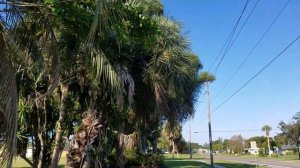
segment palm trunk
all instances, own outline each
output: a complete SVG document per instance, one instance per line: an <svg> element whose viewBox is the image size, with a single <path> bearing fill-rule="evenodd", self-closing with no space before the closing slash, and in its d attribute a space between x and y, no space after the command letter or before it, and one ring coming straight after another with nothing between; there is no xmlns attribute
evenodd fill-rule
<svg viewBox="0 0 300 168"><path fill-rule="evenodd" d="M116 155L117 167L122 168L124 167L125 156L124 155L125 150L133 150L136 145L136 135L135 133L129 134L127 135L128 132L124 131L126 130L126 124L124 123L120 125L118 131L118 144L116 152Z"/></svg>
<svg viewBox="0 0 300 168"><path fill-rule="evenodd" d="M297 142L298 153L299 161L300 159L300 141ZM299 139L300 139L300 138L299 137Z"/></svg>
<svg viewBox="0 0 300 168"><path fill-rule="evenodd" d="M153 151L153 153L157 153L157 146L158 140L159 139L155 138L152 143Z"/></svg>
<svg viewBox="0 0 300 168"><path fill-rule="evenodd" d="M47 145L47 139L45 135L46 128L47 122L47 116L45 108L45 99L35 100L35 104L37 108L38 127L38 133L37 133L39 141L40 141L40 148L37 167L39 168L48 167L49 165L49 160L46 155ZM38 95L37 92L36 95ZM43 116L44 118L44 119L42 118Z"/></svg>
<svg viewBox="0 0 300 168"><path fill-rule="evenodd" d="M117 163L116 166L120 168L123 168L124 166L124 162L125 156L124 158L125 142L125 137L123 133L120 132L119 131L118 136L118 144L116 152L116 159ZM120 131L120 129L123 129L121 128L119 128L119 130Z"/></svg>
<svg viewBox="0 0 300 168"><path fill-rule="evenodd" d="M38 136L40 140L41 145L41 149L39 155L38 165L37 168L43 168L43 165L44 151L45 150L44 145L45 145L42 133L38 133Z"/></svg>
<svg viewBox="0 0 300 168"><path fill-rule="evenodd" d="M97 112L98 111L94 110L93 111L89 111L84 113L82 121L79 130L74 136L69 145L69 151L67 155L67 162L65 167L68 168L88 168L90 163L91 158L90 157L90 151L96 138L97 138L99 132L102 126L99 122L97 118Z"/></svg>
<svg viewBox="0 0 300 168"><path fill-rule="evenodd" d="M66 109L65 104L67 98L68 86L69 85L62 84L61 87L61 103L59 113L59 119L57 122L55 140L55 146L54 146L52 158L50 167L53 168L57 168L60 157L65 145L65 143L63 137L65 130L65 128L64 130L66 114L65 107Z"/></svg>
<svg viewBox="0 0 300 168"><path fill-rule="evenodd" d="M172 143L172 156L174 159L175 151L175 143L173 139L171 145Z"/></svg>
<svg viewBox="0 0 300 168"><path fill-rule="evenodd" d="M178 148L176 142L175 144L175 140L172 140L172 150L173 158L174 158L175 153L178 159L179 157L178 152Z"/></svg>

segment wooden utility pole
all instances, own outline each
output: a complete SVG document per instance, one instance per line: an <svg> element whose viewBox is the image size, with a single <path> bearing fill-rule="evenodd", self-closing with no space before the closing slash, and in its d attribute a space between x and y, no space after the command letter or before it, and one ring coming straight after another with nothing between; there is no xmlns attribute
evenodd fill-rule
<svg viewBox="0 0 300 168"><path fill-rule="evenodd" d="M212 138L211 123L211 118L210 103L209 88L209 82L206 82L206 88L207 100L208 116L208 123L209 135L209 139L210 153L211 167L214 168L213 154L212 143Z"/></svg>
<svg viewBox="0 0 300 168"><path fill-rule="evenodd" d="M269 133L267 136L268 150L269 157L271 157L271 152L269 138Z"/></svg>
<svg viewBox="0 0 300 168"><path fill-rule="evenodd" d="M191 121L189 121L189 145L190 153L190 157L188 158L192 159L192 153L191 140ZM190 118L190 120L191 120L191 119Z"/></svg>

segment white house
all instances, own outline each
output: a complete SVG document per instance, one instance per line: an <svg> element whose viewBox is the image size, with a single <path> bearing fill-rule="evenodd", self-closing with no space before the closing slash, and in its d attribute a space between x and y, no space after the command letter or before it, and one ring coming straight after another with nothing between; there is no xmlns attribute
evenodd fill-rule
<svg viewBox="0 0 300 168"><path fill-rule="evenodd" d="M248 152L252 155L258 155L259 151L259 148L257 148L256 141L251 141L250 144L251 147L248 149Z"/></svg>

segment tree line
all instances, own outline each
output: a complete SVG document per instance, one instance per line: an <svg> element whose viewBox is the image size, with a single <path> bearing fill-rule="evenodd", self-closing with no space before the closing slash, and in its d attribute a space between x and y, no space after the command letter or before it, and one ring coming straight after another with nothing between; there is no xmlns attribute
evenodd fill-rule
<svg viewBox="0 0 300 168"><path fill-rule="evenodd" d="M260 148L260 154L263 155L267 151L270 155L270 150L274 151L283 147L288 146L294 146L294 152L299 154L299 160L300 158L299 150L300 146L300 112L297 112L288 123L282 121L278 124L278 128L282 132L272 137L269 137L269 133L272 129L270 126L266 125L261 128L265 135L261 136L256 136L246 139L241 136L241 134L232 136L230 139L224 139L220 138L217 140L213 141L213 147L214 151L218 151L222 153L229 153L240 154L245 153L244 149L252 147L250 145L250 141L255 141L258 148Z"/></svg>

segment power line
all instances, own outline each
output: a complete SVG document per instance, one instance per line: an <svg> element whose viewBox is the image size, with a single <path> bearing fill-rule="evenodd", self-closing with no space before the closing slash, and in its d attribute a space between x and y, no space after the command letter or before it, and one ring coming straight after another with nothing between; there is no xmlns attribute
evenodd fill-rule
<svg viewBox="0 0 300 168"><path fill-rule="evenodd" d="M276 22L286 8L288 4L291 1L289 0L288 0L282 8L278 14L273 20L271 23L260 38L255 45L248 55L244 58L242 62L231 76L225 83L213 99L214 102L214 99L220 95L220 94L228 84L235 76L245 63L249 58L253 55L254 51L266 36L267 34Z"/></svg>
<svg viewBox="0 0 300 168"><path fill-rule="evenodd" d="M290 47L300 38L300 35L295 39L286 47L278 54L271 60L259 71L252 77L243 85L236 91L224 101L211 112L214 113L216 111L232 98L234 96L239 92L253 80L259 75L269 66L279 57Z"/></svg>
<svg viewBox="0 0 300 168"><path fill-rule="evenodd" d="M259 71L243 85L236 91L224 101L212 111L212 115L215 112L226 103L234 96L239 92L253 80L259 75L270 65L279 57L291 46L300 38L300 35L295 39L286 47L278 54L271 60ZM202 122L206 120L206 118L204 118L204 119L200 121L198 125L200 125Z"/></svg>
<svg viewBox="0 0 300 168"><path fill-rule="evenodd" d="M223 54L221 59L218 64L214 70L214 72L212 73L216 74L223 60L233 45L237 39L239 35L248 21L253 12L257 5L260 0L257 0L255 4L250 12L247 17L245 21L237 34L231 43L229 43L224 53Z"/></svg>
<svg viewBox="0 0 300 168"><path fill-rule="evenodd" d="M210 72L211 70L211 69L214 65L218 59L220 57L223 50L227 43L228 43L229 46L231 40L232 40L233 35L234 35L240 21L244 13L246 8L248 5L250 1L251 0L247 0L241 13L236 23L227 39L223 45L221 49L218 54L218 55L213 62L209 69Z"/></svg>
<svg viewBox="0 0 300 168"><path fill-rule="evenodd" d="M258 130L225 130L213 131L211 132L219 133L223 133L238 132L262 132L262 130L260 129ZM194 131L196 132L192 132L195 133L208 133L208 131ZM281 131L278 129L274 129L276 130L271 130L274 131Z"/></svg>
<svg viewBox="0 0 300 168"><path fill-rule="evenodd" d="M213 62L213 63L209 69L209 72L214 65L220 56L223 50L227 43L228 43L228 45L226 49L225 52L228 48L229 45L231 47L234 42L242 30L252 13L254 9L259 1L260 0L257 0L256 4L255 5L248 16L247 16L246 20L242 26L238 33L234 39L233 43L230 43L234 35L236 30L243 15L250 1L251 0L247 0L239 17L233 29L227 39L223 46L218 55ZM202 98L200 95L201 99L200 97L200 103L201 103L203 99L205 94L204 93L206 92L203 92ZM203 114L205 115L204 112Z"/></svg>

